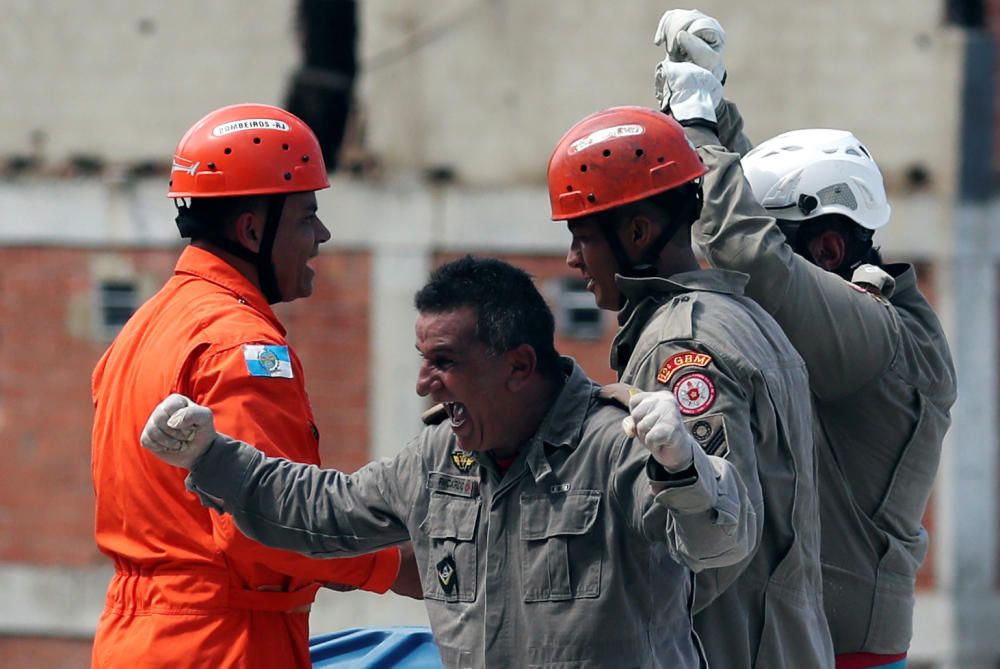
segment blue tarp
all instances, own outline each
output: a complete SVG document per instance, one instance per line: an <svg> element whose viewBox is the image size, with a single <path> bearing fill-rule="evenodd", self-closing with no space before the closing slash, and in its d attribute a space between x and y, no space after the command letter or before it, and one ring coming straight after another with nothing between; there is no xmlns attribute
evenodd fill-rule
<svg viewBox="0 0 1000 669"><path fill-rule="evenodd" d="M310 653L314 669L442 669L441 660L429 628L413 626L409 627L355 628L324 635L316 636L310 639Z"/></svg>

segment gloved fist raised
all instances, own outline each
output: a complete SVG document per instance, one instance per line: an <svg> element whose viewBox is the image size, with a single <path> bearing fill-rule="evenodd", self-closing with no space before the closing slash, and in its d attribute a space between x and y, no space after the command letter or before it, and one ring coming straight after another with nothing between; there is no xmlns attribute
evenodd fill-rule
<svg viewBox="0 0 1000 669"><path fill-rule="evenodd" d="M712 73L721 83L725 82L726 70L722 56L726 43L726 34L720 23L714 18L695 10L673 9L664 13L660 20L654 35L654 44L665 46L667 59L673 62L690 62Z"/></svg>
<svg viewBox="0 0 1000 669"><path fill-rule="evenodd" d="M712 123L717 123L716 109L722 101L722 84L710 72L692 63L676 62L666 59L657 65L655 79L655 95L661 110L672 115L682 126L687 122L700 120Z"/></svg>
<svg viewBox="0 0 1000 669"><path fill-rule="evenodd" d="M213 414L211 409L197 404L181 394L171 394L153 410L144 428L140 438L142 446L170 465L190 469L198 458L210 447L217 434L214 428Z"/></svg>
<svg viewBox="0 0 1000 669"><path fill-rule="evenodd" d="M643 392L632 396L629 402L630 415L623 420L623 428L628 436L633 436L648 449L654 459L670 472L680 472L691 466L697 444L684 425L676 399L671 391Z"/></svg>

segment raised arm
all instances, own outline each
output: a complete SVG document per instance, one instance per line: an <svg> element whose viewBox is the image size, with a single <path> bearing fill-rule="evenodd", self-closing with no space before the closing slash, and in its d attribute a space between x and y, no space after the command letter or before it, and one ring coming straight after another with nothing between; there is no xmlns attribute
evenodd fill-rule
<svg viewBox="0 0 1000 669"><path fill-rule="evenodd" d="M759 204L744 177L739 155L725 148L712 129L705 127L689 127L686 131L709 170L704 183L704 208L701 217L692 230L693 240L713 265L747 273L750 277L745 292L775 318L808 365L813 389L821 398L833 398L856 389L883 373L891 362L898 346L900 324L894 309L889 304L837 275L820 268L794 252L773 218ZM732 105L727 113L739 114Z"/></svg>

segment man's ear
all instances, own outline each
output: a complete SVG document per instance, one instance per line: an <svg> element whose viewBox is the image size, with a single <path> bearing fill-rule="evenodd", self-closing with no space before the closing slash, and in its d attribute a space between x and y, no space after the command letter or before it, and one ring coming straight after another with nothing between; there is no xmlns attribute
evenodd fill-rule
<svg viewBox="0 0 1000 669"><path fill-rule="evenodd" d="M836 271L843 263L846 251L846 244L842 235L834 230L826 230L808 242L807 246L814 263L825 270L830 271Z"/></svg>
<svg viewBox="0 0 1000 669"><path fill-rule="evenodd" d="M619 233L622 243L630 254L640 258L644 252L656 239L658 230L650 218L640 213L625 220L620 224Z"/></svg>
<svg viewBox="0 0 1000 669"><path fill-rule="evenodd" d="M533 347L526 343L518 346L506 352L504 356L508 365L509 373L507 384L508 389L515 392L521 389L528 381L537 369L537 356Z"/></svg>
<svg viewBox="0 0 1000 669"><path fill-rule="evenodd" d="M233 224L236 241L253 252L259 252L263 233L264 217L254 212L246 211L238 216Z"/></svg>

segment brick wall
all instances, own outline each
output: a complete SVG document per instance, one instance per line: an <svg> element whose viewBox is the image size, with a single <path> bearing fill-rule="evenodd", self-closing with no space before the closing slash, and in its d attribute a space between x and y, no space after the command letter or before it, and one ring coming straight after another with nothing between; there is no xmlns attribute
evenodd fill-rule
<svg viewBox="0 0 1000 669"><path fill-rule="evenodd" d="M92 541L93 496L90 480L90 373L104 347L103 343L71 334L76 327L73 305L91 290L86 253L59 249L0 249L0 345L5 363L0 371L0 440L9 454L4 466L7 483L0 487L0 560L47 564L84 565L102 561Z"/></svg>
<svg viewBox="0 0 1000 669"><path fill-rule="evenodd" d="M93 334L94 269L113 255L115 264L134 268L140 282L154 290L169 276L176 258L176 251L130 251L112 254L88 250L0 248L0 346L5 361L0 370L0 441L8 451L0 497L0 561L73 566L104 563L93 542L93 497L89 466L91 421L90 374L108 343ZM325 463L352 470L367 461L367 430L368 290L369 264L365 253L324 253L314 263L317 272L316 295L310 300L280 306L278 310L306 367L308 389L315 405Z"/></svg>
<svg viewBox="0 0 1000 669"><path fill-rule="evenodd" d="M320 450L324 464L351 472L368 462L369 417L367 407L369 395L370 325L369 305L371 268L369 254L361 252L324 253L311 263L316 271L313 297L277 306L276 312L288 330L288 338L303 362L308 390L320 435Z"/></svg>

